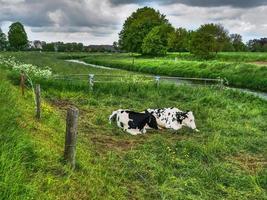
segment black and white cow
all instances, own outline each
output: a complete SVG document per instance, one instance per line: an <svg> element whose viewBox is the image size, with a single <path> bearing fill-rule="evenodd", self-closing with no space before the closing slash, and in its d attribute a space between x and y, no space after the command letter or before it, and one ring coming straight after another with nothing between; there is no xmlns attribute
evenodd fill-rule
<svg viewBox="0 0 267 200"><path fill-rule="evenodd" d="M156 119L154 115L148 112L140 113L128 110L118 109L120 110L115 111L110 115L109 120L111 124L111 121L116 121L118 127L122 128L125 131L133 135L142 134L142 133L146 133L146 128L144 127L148 126L151 128L158 129L157 123Z"/></svg>
<svg viewBox="0 0 267 200"><path fill-rule="evenodd" d="M199 131L196 127L194 116L192 111L188 111L184 112L180 110L177 108L171 107L173 108L154 109L147 109L146 112L148 112L154 115L156 118L157 123L159 128L164 128L178 130L182 128L184 126L188 127L198 132Z"/></svg>

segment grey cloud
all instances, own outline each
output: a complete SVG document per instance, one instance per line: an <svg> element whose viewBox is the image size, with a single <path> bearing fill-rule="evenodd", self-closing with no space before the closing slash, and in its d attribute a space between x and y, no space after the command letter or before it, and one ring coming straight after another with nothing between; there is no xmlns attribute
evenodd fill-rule
<svg viewBox="0 0 267 200"><path fill-rule="evenodd" d="M159 4L164 5L179 3L184 4L189 6L206 7L213 7L228 6L240 8L244 8L255 7L265 5L267 5L267 1L265 0L151 0L153 1L145 0L110 0L112 4L116 5L121 4L127 4L131 3L138 4L142 5L142 4L154 2Z"/></svg>
<svg viewBox="0 0 267 200"><path fill-rule="evenodd" d="M108 6L107 1L96 1L78 0L74 1L70 0L47 0L43 1L29 0L14 0L12 1L0 0L1 7L0 8L0 21L20 21L28 26L33 27L33 31L38 30L45 30L46 28L52 30L51 27L57 27L52 29L55 31L64 32L68 31L71 32L78 32L78 29L82 30L86 30L86 28L89 27L87 30L92 29L91 33L100 34L92 28L104 27L108 30L114 30L113 26L118 26L118 20L110 13L101 12L102 7ZM78 27L76 28L64 28L66 27Z"/></svg>
<svg viewBox="0 0 267 200"><path fill-rule="evenodd" d="M52 26L48 26L50 27L32 27L31 30L35 32L50 32L71 33L89 33L95 36L100 37L107 36L113 33L115 29L116 30L118 30L114 27L111 27L110 31L105 28L101 27L87 27L69 26L58 27Z"/></svg>

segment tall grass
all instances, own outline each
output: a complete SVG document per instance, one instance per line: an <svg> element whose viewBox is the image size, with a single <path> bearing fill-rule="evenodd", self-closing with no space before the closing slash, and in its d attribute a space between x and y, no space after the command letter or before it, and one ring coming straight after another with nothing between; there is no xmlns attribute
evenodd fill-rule
<svg viewBox="0 0 267 200"><path fill-rule="evenodd" d="M0 199L7 200L24 199L28 199L32 198L35 194L35 190L31 183L29 174L35 161L35 154L33 150L33 146L25 131L21 129L17 121L17 120L22 114L20 111L16 102L16 97L11 88L9 84L8 84L3 80L4 76L1 74L0 85L0 150L1 154L0 159Z"/></svg>

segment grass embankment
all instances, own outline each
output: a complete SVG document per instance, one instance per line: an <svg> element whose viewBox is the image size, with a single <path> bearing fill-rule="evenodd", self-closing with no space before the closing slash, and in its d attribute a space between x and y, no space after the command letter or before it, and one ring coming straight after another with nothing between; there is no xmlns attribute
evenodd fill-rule
<svg viewBox="0 0 267 200"><path fill-rule="evenodd" d="M191 77L214 78L226 78L230 86L245 88L267 92L267 66L260 66L247 63L226 62L218 61L199 61L177 60L162 58L148 58L136 57L133 65L132 58L125 54L102 54L90 55L81 59L86 62L100 65L128 70L153 74L162 75L174 76Z"/></svg>
<svg viewBox="0 0 267 200"><path fill-rule="evenodd" d="M20 129L18 119L21 117L22 113L16 102L17 100L16 94L12 90L10 85L4 81L4 76L1 71L0 78L0 145L0 154L1 152L0 161L0 199L26 199L26 197L33 197L35 193L34 192L33 188L31 188L31 182L28 175L28 170L31 170L34 163L34 159L35 155L33 150L33 146L30 140L27 136L26 130Z"/></svg>
<svg viewBox="0 0 267 200"><path fill-rule="evenodd" d="M228 62L247 62L266 61L267 63L267 52L219 52L212 60ZM170 53L165 57L175 59L175 56L177 59L184 60L197 60L197 58L191 54L189 53L183 53L185 52L180 53L174 52L175 53Z"/></svg>
<svg viewBox="0 0 267 200"><path fill-rule="evenodd" d="M18 129L22 138L29 138L34 157L29 160L30 168L20 160L21 173L26 177L19 182L30 188L32 192L26 192L23 197L29 197L34 196L35 199L216 199L266 199L266 153L267 138L266 134L267 120L267 102L247 94L214 88L162 85L157 90L153 84L111 83L96 83L93 92L88 90L88 83L83 83L42 80L41 84L43 97L42 118L40 122L35 120L31 94L29 90L25 98L17 98L20 94L15 87L6 82L4 86L6 92L1 98L7 98L9 94L13 94L16 101L16 107L12 104L12 109L21 113L18 118ZM108 125L108 117L111 112L119 108L127 108L140 111L146 108L162 107L175 106L184 110L189 109L194 111L198 128L201 132L196 134L187 129L183 129L176 133L169 131L151 131L147 134L134 137L121 131L115 126ZM64 133L65 109L71 105L76 105L80 110L77 151L77 170L72 172L63 164L62 157L64 142ZM57 70L65 70L65 61L58 61ZM33 61L42 63L42 56L34 59L31 53ZM5 159L3 163L15 164L12 159ZM72 73L82 65L72 65ZM1 119L1 125L9 122L5 119ZM50 64L47 57L48 65L54 67L52 58ZM5 169L1 177L7 177ZM7 100L5 104L10 105L12 101ZM85 70L98 70L89 67ZM17 153L10 147L11 152ZM14 193L13 197L18 195Z"/></svg>

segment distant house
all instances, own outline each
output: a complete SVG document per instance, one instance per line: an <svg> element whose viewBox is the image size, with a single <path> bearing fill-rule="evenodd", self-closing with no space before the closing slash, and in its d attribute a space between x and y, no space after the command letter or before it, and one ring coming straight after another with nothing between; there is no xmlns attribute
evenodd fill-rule
<svg viewBox="0 0 267 200"><path fill-rule="evenodd" d="M33 40L35 41L29 41L28 46L29 49L34 50L42 50L43 48L43 44L44 46L45 42L42 42L38 40Z"/></svg>
<svg viewBox="0 0 267 200"><path fill-rule="evenodd" d="M34 48L37 49L42 49L42 42L38 40L35 40L33 43Z"/></svg>

